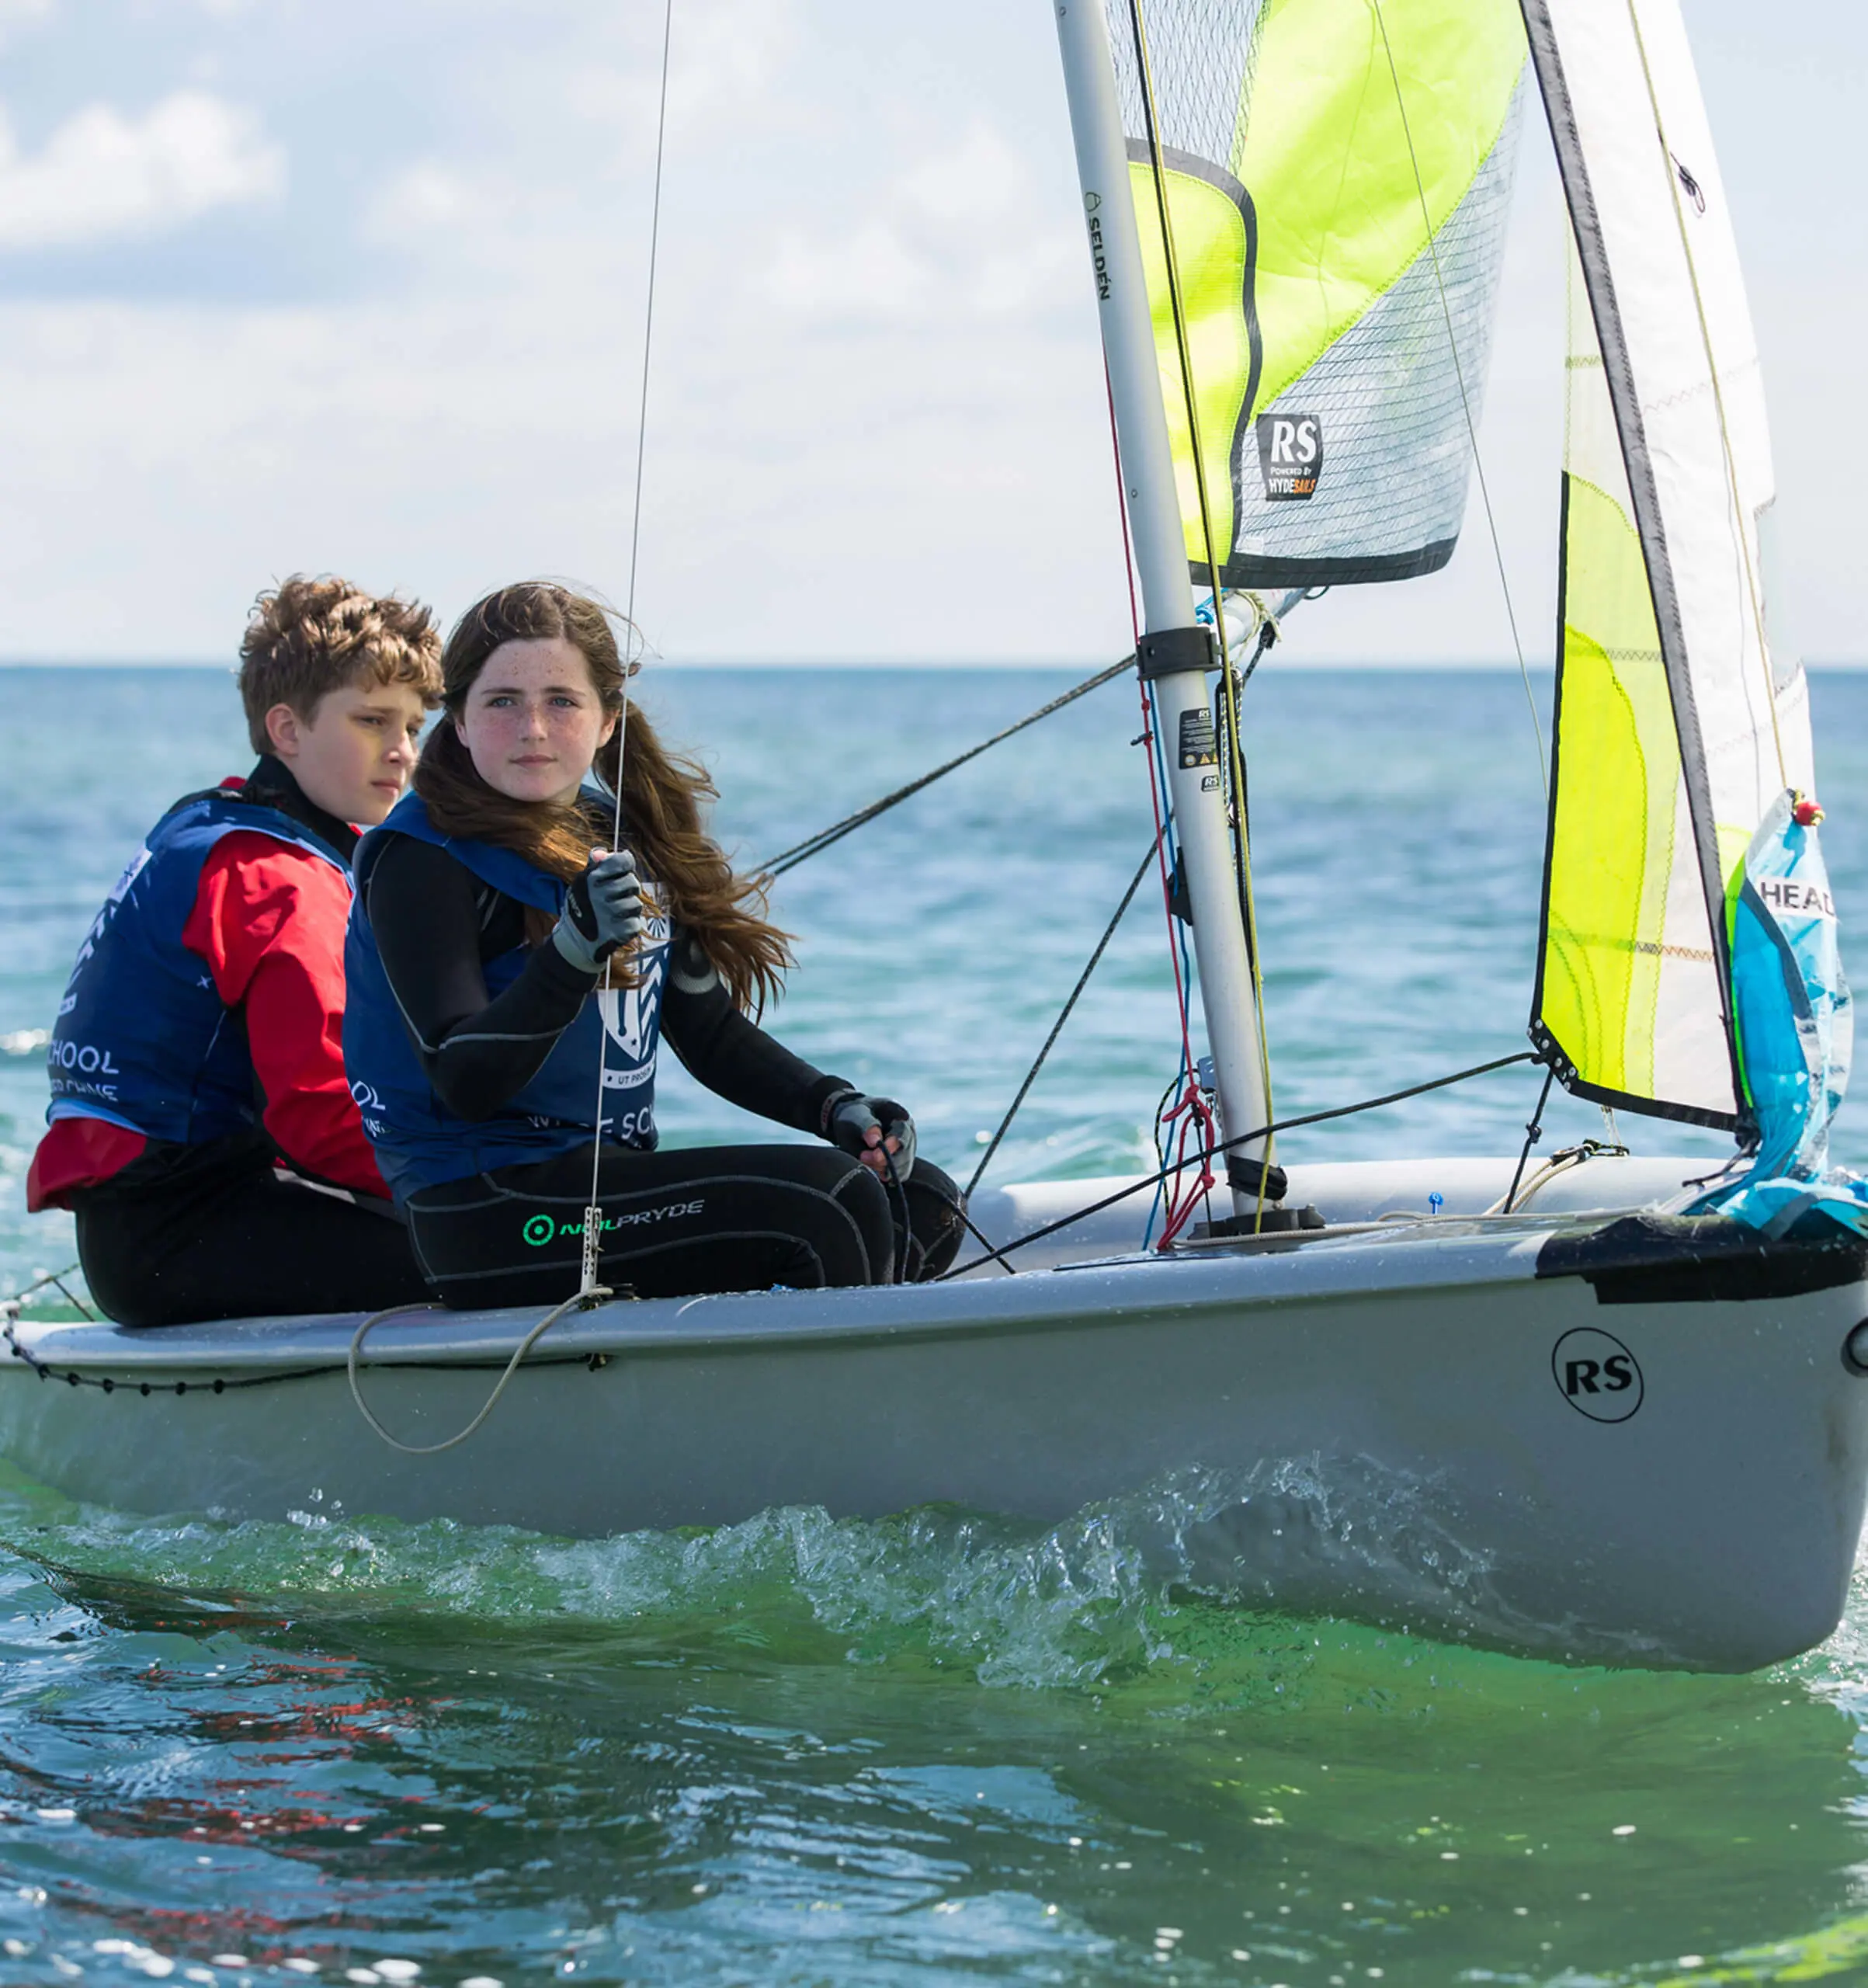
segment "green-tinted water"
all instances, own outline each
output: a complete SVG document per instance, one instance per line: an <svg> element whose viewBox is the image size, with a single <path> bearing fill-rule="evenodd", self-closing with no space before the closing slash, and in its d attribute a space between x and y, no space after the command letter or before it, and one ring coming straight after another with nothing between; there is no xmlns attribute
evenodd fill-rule
<svg viewBox="0 0 1868 1988"><path fill-rule="evenodd" d="M1744 1680L1565 1670L1336 1625L1265 1619L1147 1587L1130 1565L1121 1510L1043 1538L931 1517L870 1526L782 1512L715 1535L581 1543L387 1524L148 1525L87 1514L14 1482L1 1506L16 1552L6 1576L6 1931L26 1944L19 1978L50 1979L53 1955L106 1977L148 1962L112 1939L231 1979L304 1961L331 1979L383 1957L418 1963L426 1979L866 1982L991 1977L1079 1982L1806 1979L1868 1966L1856 1736L1865 1680L1853 1632L1799 1667Z"/></svg>
<svg viewBox="0 0 1868 1988"><path fill-rule="evenodd" d="M782 1511L720 1532L581 1542L326 1515L319 1500L288 1524L136 1521L76 1507L10 1474L0 1475L0 1980L825 1982L1637 1983L1868 1979L1868 1862L1859 1740L1868 1712L1868 1591L1824 1651L1749 1680L1563 1670L1336 1624L1254 1616L1144 1577L1137 1545L1183 1492L1165 1486L1047 1532L941 1512L867 1524ZM1263 686L1256 805L1274 1045L1290 1107L1334 1103L1517 1046L1529 971L1540 807L1519 690L1511 679L1326 676ZM995 1117L1149 832L1128 691L1113 689L797 874L782 903L804 956L778 1029L804 1052L900 1088L950 1165ZM1 735L0 1038L44 1027L84 923L161 801L238 763L224 679L0 673L11 721ZM657 693L674 731L714 753L728 792L722 821L752 851L773 848L1050 692L1057 679L782 676L675 679ZM1137 912L1014 1138L1005 1177L1130 1165L1172 1060L1158 924ZM1320 1132L1307 1153L1502 1150L1529 1106L1529 1080L1512 1077ZM30 1046L0 1062L0 1291L69 1257L68 1230L23 1215L18 1181L44 1093ZM1828 677L1816 690L1844 918L1868 926L1868 865L1849 826L1868 685ZM668 1104L684 1136L720 1135L738 1121L688 1089ZM1566 1106L1551 1136L1599 1129L1596 1114ZM1686 1141L1623 1123L1649 1152Z"/></svg>

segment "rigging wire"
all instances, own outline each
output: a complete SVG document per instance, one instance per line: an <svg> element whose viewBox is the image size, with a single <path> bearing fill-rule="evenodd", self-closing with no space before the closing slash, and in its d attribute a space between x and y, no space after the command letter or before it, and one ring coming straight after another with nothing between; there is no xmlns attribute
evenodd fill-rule
<svg viewBox="0 0 1868 1988"><path fill-rule="evenodd" d="M1143 728L1136 742L1148 748L1151 805L1154 824L1156 853L1181 1044L1181 1063L1169 1090L1182 1092L1175 1111L1188 1110L1201 1124L1209 1142L1217 1136L1217 1127L1197 1083L1197 1063L1192 1051L1189 995L1193 978L1184 927L1175 917L1174 883L1180 865L1171 788L1151 685L1137 673L1137 686ZM1106 359L1106 398L1132 634L1138 655L1141 639L1141 617L1136 588L1133 546L1122 468L1120 433ZM1189 1218L1192 1207L1213 1183L1204 1174L1182 1206L1171 1203L1165 1216L1169 1236ZM1156 1120L1158 1142L1161 1113L1158 1110Z"/></svg>
<svg viewBox="0 0 1868 1988"><path fill-rule="evenodd" d="M1158 1143L1162 1127L1169 1127L1176 1151L1185 1156L1190 1141L1212 1145L1219 1138L1219 1128L1210 1099L1200 1080L1199 1060L1193 1048L1189 1012L1195 969L1188 950L1188 921L1183 914L1182 852L1176 843L1166 905L1171 954L1175 964L1181 1054L1172 1103L1156 1114ZM1179 1178L1164 1198L1161 1232L1157 1246L1164 1248L1172 1242L1210 1196L1216 1181L1210 1170L1203 1166L1197 1177L1183 1190ZM1150 747L1151 785L1157 783L1164 801L1172 798L1166 746L1151 684L1143 687L1148 728L1144 735Z"/></svg>
<svg viewBox="0 0 1868 1988"><path fill-rule="evenodd" d="M48 1287L55 1288L64 1298L89 1322L97 1322L96 1315L68 1288L64 1280L80 1272L82 1265L75 1261L57 1271L43 1273L33 1282L0 1302L0 1312L16 1315L18 1309L32 1295Z"/></svg>
<svg viewBox="0 0 1868 1988"><path fill-rule="evenodd" d="M1274 1116L1269 1042L1248 832L1242 801L1245 787L1236 694L1230 666L1224 600L1177 252L1173 232L1153 75L1141 0L1129 0L1129 11L1163 247L1166 282L1175 332L1206 562L1209 573L1220 672L1229 721L1230 766L1234 799L1230 822L1236 874L1240 881L1248 967L1254 992L1254 1020L1266 1111ZM1262 1224L1273 1149L1268 1145L1259 1167L1255 1232Z"/></svg>
<svg viewBox="0 0 1868 1988"><path fill-rule="evenodd" d="M625 641L621 709L618 715L611 850L620 848L623 831L623 775L630 705L629 679L641 652L627 646L639 641L635 618L661 200L665 148L672 0L665 0L654 165L644 314L638 422L625 616ZM603 1222L599 1198L609 1027L599 1029L599 1057L592 1142L590 1201L585 1211L580 1282L575 1302L586 1305L612 1294L597 1281ZM613 970L607 962L595 996L601 1003L602 983L614 985Z"/></svg>
<svg viewBox="0 0 1868 1988"><path fill-rule="evenodd" d="M969 1200L980 1183L1131 904L1155 857L1159 839L1158 832L1146 853L1056 1018L1047 1036L983 1153L963 1193L963 1200Z"/></svg>
<svg viewBox="0 0 1868 1988"><path fill-rule="evenodd" d="M1137 660L1133 654L1102 670L972 747L757 866L758 872L774 880L992 747L1126 673Z"/></svg>
<svg viewBox="0 0 1868 1988"><path fill-rule="evenodd" d="M1512 641L1533 726L1542 785L1547 805L1550 792L1550 776L1540 714L1531 683L1470 403L1438 252L1438 235L1432 220L1395 59L1388 35L1381 0L1371 0L1390 74L1415 186L1455 375Z"/></svg>
<svg viewBox="0 0 1868 1988"><path fill-rule="evenodd" d="M1510 1185L1501 1205L1501 1212L1512 1212L1533 1147L1542 1139L1543 1117L1556 1074L1554 1065L1547 1067L1539 1097L1531 1119L1526 1125L1526 1137Z"/></svg>
<svg viewBox="0 0 1868 1988"><path fill-rule="evenodd" d="M1510 1066L1543 1060L1535 1052L1526 1049L1382 1096L1269 1124L1203 1149L1190 1159L1180 1159L1067 1215L1036 1229L975 1259L946 1271L936 1281L952 1280L1063 1230L1166 1181L1170 1175L1195 1163L1204 1164L1219 1155L1271 1135L1380 1108Z"/></svg>

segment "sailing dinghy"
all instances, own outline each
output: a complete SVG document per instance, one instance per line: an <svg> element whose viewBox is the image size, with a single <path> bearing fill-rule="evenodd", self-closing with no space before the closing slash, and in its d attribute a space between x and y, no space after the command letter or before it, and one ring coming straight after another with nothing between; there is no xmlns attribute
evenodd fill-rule
<svg viewBox="0 0 1868 1988"><path fill-rule="evenodd" d="M1804 679L1769 643L1759 538L1772 484L1758 365L1723 188L1675 0L1109 0L1055 5L1143 618L1135 652L1159 776L1164 892L1192 946L1210 1060L1184 1049L1175 1147L1155 1180L1037 1183L979 1194L973 1213L993 1252L935 1284L494 1312L264 1319L151 1332L12 1317L0 1382L0 1447L42 1482L128 1510L280 1519L309 1508L585 1534L738 1521L775 1505L878 1516L938 1502L1043 1524L1127 1499L1166 1573L1278 1607L1344 1612L1545 1654L1742 1670L1813 1645L1838 1620L1868 1493L1868 1249L1859 1184L1827 1172L1825 1131L1846 1077L1849 1016L1819 848ZM1517 126L1540 96L1567 192L1574 262L1557 694L1533 1055L1577 1095L1733 1134L1727 1169L1585 1148L1531 1170L1523 1156L1280 1166L1256 975L1238 659L1270 627L1260 596L1410 579L1446 563L1470 478Z"/></svg>

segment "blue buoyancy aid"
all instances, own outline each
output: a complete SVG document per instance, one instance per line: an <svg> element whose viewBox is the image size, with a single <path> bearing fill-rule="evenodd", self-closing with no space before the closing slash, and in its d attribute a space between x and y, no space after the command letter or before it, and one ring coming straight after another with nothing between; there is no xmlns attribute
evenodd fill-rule
<svg viewBox="0 0 1868 1988"><path fill-rule="evenodd" d="M51 1119L79 1115L101 1118L156 1140L198 1145L246 1132L259 1122L261 1107L242 1016L223 1004L206 960L184 947L182 937L196 904L203 867L222 836L234 832L259 832L328 863L348 880L349 867L339 852L285 813L228 791L184 799L160 820L118 881L81 947L62 1000L47 1055Z"/></svg>
<svg viewBox="0 0 1868 1988"><path fill-rule="evenodd" d="M568 886L513 851L478 841L448 836L432 823L420 796L409 793L363 841L356 864L359 886L346 941L347 1004L342 1039L346 1070L381 1173L398 1201L418 1189L519 1164L543 1161L590 1145L602 1067L605 1140L645 1150L656 1145L653 1090L671 927L645 896L646 930L630 963L638 984L630 989L596 990L563 1032L536 1075L491 1117L469 1121L451 1111L429 1084L388 981L366 912L368 876L391 836L405 834L445 850L484 885L554 916L562 912ZM509 987L523 969L531 949L522 944L483 964L489 998Z"/></svg>

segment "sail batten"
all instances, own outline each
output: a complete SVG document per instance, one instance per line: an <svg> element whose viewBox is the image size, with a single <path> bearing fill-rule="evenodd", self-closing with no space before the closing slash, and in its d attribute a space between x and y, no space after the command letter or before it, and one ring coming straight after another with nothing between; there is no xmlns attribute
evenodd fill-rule
<svg viewBox="0 0 1868 1988"><path fill-rule="evenodd" d="M1733 234L1676 0L1523 0L1524 21L1569 206L1571 276L1560 577L1557 724L1533 1038L1571 1090L1640 1110L1739 1130L1750 1117L1728 993L1730 896L1757 825L1785 788L1810 782L1807 697L1800 669L1770 657L1760 585L1758 530L1773 495L1762 383Z"/></svg>

